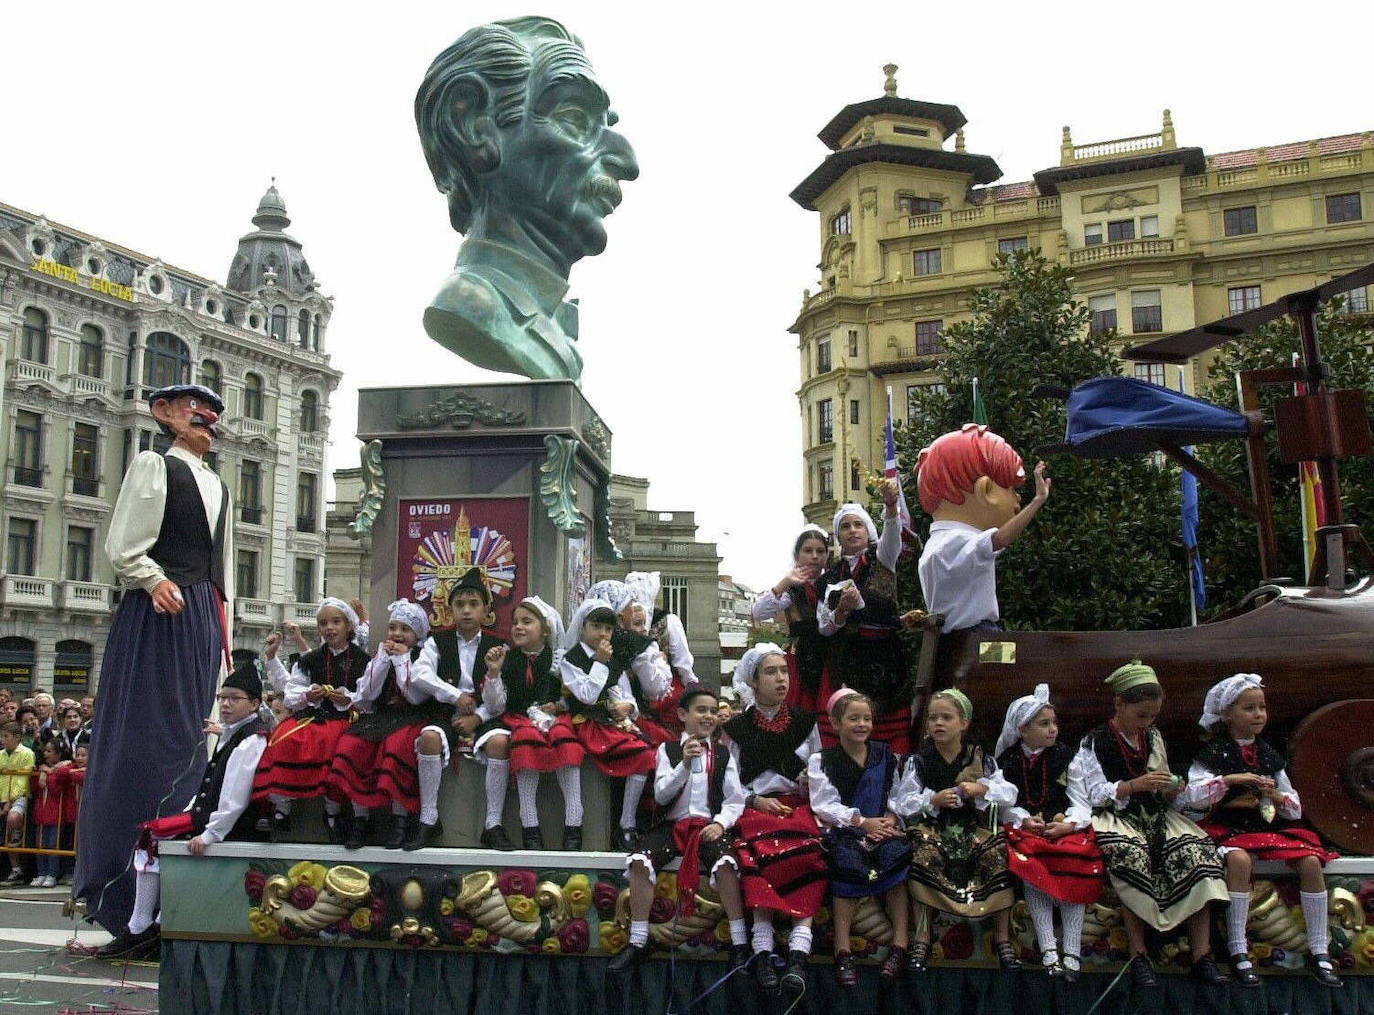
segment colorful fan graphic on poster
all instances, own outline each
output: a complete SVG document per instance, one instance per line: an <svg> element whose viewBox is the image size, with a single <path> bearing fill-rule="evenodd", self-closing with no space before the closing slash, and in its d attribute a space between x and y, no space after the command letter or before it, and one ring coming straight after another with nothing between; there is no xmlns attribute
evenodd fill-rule
<svg viewBox="0 0 1374 1015"><path fill-rule="evenodd" d="M448 611L448 592L473 566L481 569L483 580L492 595L496 629L508 630L510 610L526 593L528 505L525 499L404 500L399 504L402 523L398 538L397 594L418 602L429 612L433 626L441 628L453 624Z"/></svg>

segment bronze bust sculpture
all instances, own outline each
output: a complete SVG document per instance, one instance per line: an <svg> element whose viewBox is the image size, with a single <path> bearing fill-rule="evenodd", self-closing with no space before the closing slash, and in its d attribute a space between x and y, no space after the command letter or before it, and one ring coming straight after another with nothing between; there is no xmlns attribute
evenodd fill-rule
<svg viewBox="0 0 1374 1015"><path fill-rule="evenodd" d="M564 301L572 263L604 250L607 240L603 220L621 201L620 182L637 178L638 166L628 141L612 128L618 121L578 39L551 18L527 17L478 26L465 33L433 61L416 96L415 115L424 153L438 188L448 199L451 225L465 236L454 270L423 315L429 337L478 366L537 379L580 379L582 360L577 348L577 303Z"/></svg>

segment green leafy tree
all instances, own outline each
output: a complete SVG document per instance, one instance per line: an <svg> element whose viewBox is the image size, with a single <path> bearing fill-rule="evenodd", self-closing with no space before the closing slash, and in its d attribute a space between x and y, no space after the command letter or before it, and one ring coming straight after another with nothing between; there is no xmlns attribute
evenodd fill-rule
<svg viewBox="0 0 1374 1015"><path fill-rule="evenodd" d="M1221 498L1200 491L1200 544L1205 564L1211 612L1229 606L1261 582L1255 524ZM1217 404L1239 409L1235 374L1241 370L1290 366L1300 346L1295 323L1286 317L1221 347L1208 369L1202 397ZM1323 357L1330 370L1328 384L1332 389L1355 388L1364 390L1374 405L1374 361L1370 347L1374 334L1369 315L1346 315L1343 301L1333 301L1320 311L1316 327ZM1267 440L1269 465L1279 557L1279 573L1301 583L1305 578L1298 471L1296 466L1279 464L1276 442L1271 434ZM1364 458L1339 461L1339 472L1345 521L1361 524L1368 540L1374 531L1374 460ZM1248 494L1250 481L1243 442L1224 442L1198 449L1203 461ZM1261 406L1267 418L1272 420L1274 403L1294 393L1289 385L1260 388Z"/></svg>
<svg viewBox="0 0 1374 1015"><path fill-rule="evenodd" d="M1053 487L1050 499L1020 539L998 561L998 592L1004 624L1023 629L1146 629L1187 624L1188 596L1181 536L1178 469L1158 466L1145 457L1097 461L1062 455L1048 461ZM1089 335L1089 311L1073 294L1071 273L1036 250L998 256L999 282L972 295L972 320L951 326L944 335L943 390L932 389L915 398L911 424L898 430L899 462L919 534L925 539L931 520L920 508L914 466L920 448L971 419L973 378L977 378L992 430L1007 438L1026 460L1027 482L1022 492L1029 497L1036 449L1063 440L1065 413L1062 401L1030 397L1039 383L1069 388L1091 378L1121 372L1111 334ZM903 602L920 602L914 555L901 570Z"/></svg>

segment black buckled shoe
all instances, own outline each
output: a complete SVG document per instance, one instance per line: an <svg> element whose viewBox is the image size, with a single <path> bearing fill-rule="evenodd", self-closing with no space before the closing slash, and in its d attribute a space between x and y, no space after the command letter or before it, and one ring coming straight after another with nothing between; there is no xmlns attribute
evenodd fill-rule
<svg viewBox="0 0 1374 1015"><path fill-rule="evenodd" d="M1133 984L1140 989L1154 989L1159 985L1157 976L1150 958L1145 954L1137 954L1130 961L1129 966Z"/></svg>
<svg viewBox="0 0 1374 1015"><path fill-rule="evenodd" d="M889 948L888 954L880 968L880 981L885 986L893 985L902 973L908 961L908 949L894 946Z"/></svg>
<svg viewBox="0 0 1374 1015"><path fill-rule="evenodd" d="M130 961L141 959L157 952L160 942L160 925L155 923L140 933L132 933L126 929L94 953L98 959L119 959Z"/></svg>
<svg viewBox="0 0 1374 1015"><path fill-rule="evenodd" d="M1230 980L1219 968L1211 955L1204 955L1192 962L1190 976L1194 981L1204 985L1213 986L1219 986L1229 984Z"/></svg>
<svg viewBox="0 0 1374 1015"><path fill-rule="evenodd" d="M325 822L328 843L332 845L340 845L346 842L349 834L349 827L352 823L351 816L347 811L331 815L326 813Z"/></svg>
<svg viewBox="0 0 1374 1015"><path fill-rule="evenodd" d="M1008 941L995 941L994 950L998 960L1000 969L1005 972L1017 971L1021 969L1022 965L1012 944Z"/></svg>
<svg viewBox="0 0 1374 1015"><path fill-rule="evenodd" d="M857 972L852 955L849 951L835 952L833 968L836 983L840 988L848 991L857 990L859 984Z"/></svg>
<svg viewBox="0 0 1374 1015"><path fill-rule="evenodd" d="M610 845L611 851L628 853L633 851L637 842L638 834L636 829L626 829L618 826L612 831Z"/></svg>
<svg viewBox="0 0 1374 1015"><path fill-rule="evenodd" d="M525 850L543 850L545 847L542 835L541 829L537 827L524 827L522 830L522 845Z"/></svg>
<svg viewBox="0 0 1374 1015"><path fill-rule="evenodd" d="M566 826L564 830L562 841L562 851L577 852L582 850L583 842L582 827L580 826Z"/></svg>
<svg viewBox="0 0 1374 1015"><path fill-rule="evenodd" d="M1062 970L1062 976L1066 983L1075 983L1079 980L1081 973L1081 958L1077 955L1066 953L1062 954L1060 961Z"/></svg>
<svg viewBox="0 0 1374 1015"><path fill-rule="evenodd" d="M344 850L357 850L363 847L366 840L370 816L364 816L352 815L343 843Z"/></svg>
<svg viewBox="0 0 1374 1015"><path fill-rule="evenodd" d="M279 843L291 841L291 822L290 815L275 811L270 818L269 829L269 835L271 843Z"/></svg>
<svg viewBox="0 0 1374 1015"><path fill-rule="evenodd" d="M607 968L608 973L615 975L623 975L647 959L652 947L647 943L643 945L636 945L630 944L610 959Z"/></svg>
<svg viewBox="0 0 1374 1015"><path fill-rule="evenodd" d="M754 964L754 977L757 987L765 994L772 995L778 992L780 985L778 976L773 966L771 950L763 950L755 953L753 960Z"/></svg>
<svg viewBox="0 0 1374 1015"><path fill-rule="evenodd" d="M482 847L502 851L512 851L516 848L507 835L503 826L498 825L485 829L482 833L479 840Z"/></svg>
<svg viewBox="0 0 1374 1015"><path fill-rule="evenodd" d="M930 941L916 941L911 944L907 954L906 971L908 977L918 977L926 971L931 948Z"/></svg>
<svg viewBox="0 0 1374 1015"><path fill-rule="evenodd" d="M443 828L442 823L437 821L432 825L417 821L412 827L412 831L401 846L404 851L413 851L433 845L442 835Z"/></svg>
<svg viewBox="0 0 1374 1015"><path fill-rule="evenodd" d="M788 957L787 967L780 981L780 988L786 1000L791 1003L804 994L806 989L806 979L805 972L809 957L807 953L797 950L790 950Z"/></svg>
<svg viewBox="0 0 1374 1015"><path fill-rule="evenodd" d="M1062 978L1064 974L1064 969L1060 961L1058 949L1052 948L1042 953L1041 960L1041 966L1050 978Z"/></svg>
<svg viewBox="0 0 1374 1015"><path fill-rule="evenodd" d="M408 836L409 827L412 817L407 814L393 814L390 829L384 843L384 848L393 850L401 848Z"/></svg>
<svg viewBox="0 0 1374 1015"><path fill-rule="evenodd" d="M1305 962L1312 976L1324 987L1335 989L1343 987L1343 983L1336 975L1334 971L1334 964L1328 954L1322 953L1314 953L1307 956Z"/></svg>
<svg viewBox="0 0 1374 1015"><path fill-rule="evenodd" d="M1260 978L1247 954L1240 953L1229 956L1229 964L1232 974L1232 979L1240 986L1246 988L1255 988L1261 985Z"/></svg>
<svg viewBox="0 0 1374 1015"><path fill-rule="evenodd" d="M750 944L731 944L729 951L729 961L731 973L739 972L747 968L753 953Z"/></svg>

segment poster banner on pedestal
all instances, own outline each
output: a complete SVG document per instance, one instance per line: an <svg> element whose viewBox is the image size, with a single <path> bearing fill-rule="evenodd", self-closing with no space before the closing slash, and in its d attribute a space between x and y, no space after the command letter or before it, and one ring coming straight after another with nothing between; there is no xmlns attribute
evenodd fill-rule
<svg viewBox="0 0 1374 1015"><path fill-rule="evenodd" d="M481 568L487 587L491 590L496 618L493 628L495 632L508 633L514 605L527 595L529 506L527 498L436 498L399 500L399 529L397 541L397 596L409 598L427 610L434 628L452 627L448 606L448 590L473 566Z"/></svg>
<svg viewBox="0 0 1374 1015"><path fill-rule="evenodd" d="M592 584L592 550L589 537L584 535L568 538L567 581L565 592L564 613L569 614L581 603ZM586 522L586 531L591 531L591 522Z"/></svg>

